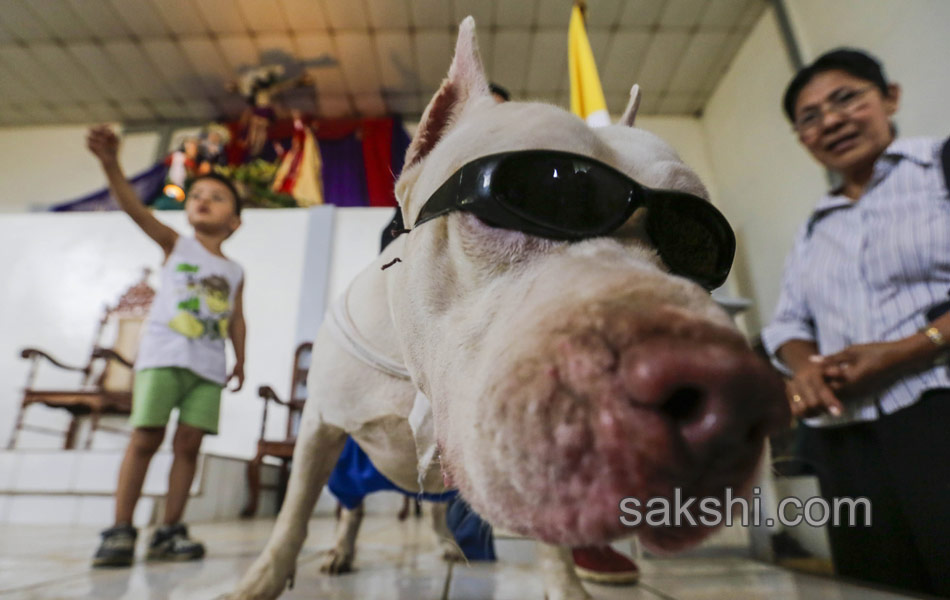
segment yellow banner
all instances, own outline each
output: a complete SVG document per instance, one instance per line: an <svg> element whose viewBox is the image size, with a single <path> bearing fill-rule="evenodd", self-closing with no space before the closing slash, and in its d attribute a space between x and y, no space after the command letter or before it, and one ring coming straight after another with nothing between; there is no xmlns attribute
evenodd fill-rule
<svg viewBox="0 0 950 600"><path fill-rule="evenodd" d="M570 79L570 102L571 111L584 119L592 127L609 125L609 115L593 55L587 35L582 12L580 7L577 3L573 6L569 27L568 52L568 64Z"/></svg>

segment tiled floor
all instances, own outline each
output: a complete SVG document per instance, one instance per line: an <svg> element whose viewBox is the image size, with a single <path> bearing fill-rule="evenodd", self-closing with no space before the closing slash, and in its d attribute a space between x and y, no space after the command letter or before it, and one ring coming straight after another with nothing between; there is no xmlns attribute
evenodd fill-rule
<svg viewBox="0 0 950 600"><path fill-rule="evenodd" d="M229 522L192 526L194 536L206 542L210 554L201 562L182 564L139 564L126 570L91 570L88 562L98 540L95 529L57 526L0 526L0 599L190 600L212 598L230 589L261 549L272 527L271 519L246 522ZM296 587L281 597L287 599L384 600L541 600L543 596L540 579L533 569L534 543L522 540L498 540L497 545L501 560L493 564L449 565L440 560L426 519L398 523L395 518L373 516L364 520L355 572L333 578L319 573L319 557L329 546L334 520L320 518L311 522L310 535L298 563ZM639 586L623 588L589 586L595 599L623 600L766 600L881 600L908 597L861 588L817 577L795 574L736 556L699 557L642 559L643 578ZM141 553L145 535L139 539Z"/></svg>

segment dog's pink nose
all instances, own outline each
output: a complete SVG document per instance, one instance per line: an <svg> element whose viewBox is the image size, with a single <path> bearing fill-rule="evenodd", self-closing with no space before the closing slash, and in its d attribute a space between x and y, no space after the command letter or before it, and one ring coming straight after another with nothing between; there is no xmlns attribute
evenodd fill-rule
<svg viewBox="0 0 950 600"><path fill-rule="evenodd" d="M673 434L679 437L693 454L710 455L756 443L787 416L780 379L769 366L750 351L730 345L711 344L695 345L686 340L658 339L640 344L635 350L623 356L620 372L630 400L634 405L655 410L670 424Z"/></svg>

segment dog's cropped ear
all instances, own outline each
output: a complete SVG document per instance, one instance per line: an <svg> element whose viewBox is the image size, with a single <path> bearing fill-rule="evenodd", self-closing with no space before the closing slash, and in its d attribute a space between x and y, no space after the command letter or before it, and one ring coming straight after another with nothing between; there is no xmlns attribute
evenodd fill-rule
<svg viewBox="0 0 950 600"><path fill-rule="evenodd" d="M469 16L460 24L454 57L447 76L423 113L415 135L407 151L404 168L409 168L426 156L451 127L454 121L469 102L481 98L490 99L489 87L479 53L473 17Z"/></svg>
<svg viewBox="0 0 950 600"><path fill-rule="evenodd" d="M638 85L634 84L631 89L630 94L630 98L624 112L619 121L619 124L629 127L633 127L636 116L640 103L640 89Z"/></svg>

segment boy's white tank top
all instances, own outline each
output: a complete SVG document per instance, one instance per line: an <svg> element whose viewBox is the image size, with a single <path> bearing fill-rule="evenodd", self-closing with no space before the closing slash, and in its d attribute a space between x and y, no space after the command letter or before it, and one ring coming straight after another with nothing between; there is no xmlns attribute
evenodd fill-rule
<svg viewBox="0 0 950 600"><path fill-rule="evenodd" d="M213 254L192 237L179 236L173 249L162 269L160 287L153 300L135 365L136 370L163 367L184 367L206 379L224 385L227 378L225 344L236 291L243 278L243 269L235 262Z"/></svg>

